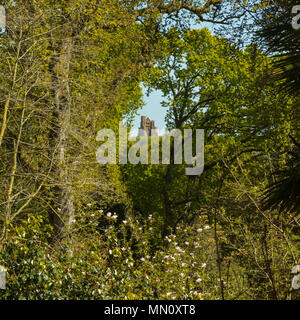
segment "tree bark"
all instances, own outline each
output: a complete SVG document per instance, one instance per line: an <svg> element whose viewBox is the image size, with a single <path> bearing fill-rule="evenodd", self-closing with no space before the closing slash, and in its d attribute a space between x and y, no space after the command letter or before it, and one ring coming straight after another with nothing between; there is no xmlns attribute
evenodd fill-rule
<svg viewBox="0 0 300 320"><path fill-rule="evenodd" d="M74 207L72 191L72 185L68 170L68 162L67 153L71 122L71 102L69 84L69 76L72 57L73 45L73 41L72 37L68 37L61 43L61 50L58 56L57 62L54 64L53 77L53 86L54 117L56 125L54 136L55 154L54 166L53 171L55 179L55 186L54 191L55 197L50 214L50 219L54 228L54 241L60 241L70 229L70 227L74 218Z"/></svg>

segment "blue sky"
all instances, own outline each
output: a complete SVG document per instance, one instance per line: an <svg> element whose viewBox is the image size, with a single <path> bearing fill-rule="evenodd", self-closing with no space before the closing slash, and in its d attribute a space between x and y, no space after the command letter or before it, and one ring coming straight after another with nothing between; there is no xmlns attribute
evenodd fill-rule
<svg viewBox="0 0 300 320"><path fill-rule="evenodd" d="M145 106L138 111L138 115L136 116L135 117L133 125L132 134L136 135L135 134L134 129L139 128L140 126L140 119L142 115L146 116L152 120L155 121L155 125L159 128L159 134L161 134L163 129L165 128L165 121L164 121L166 113L167 108L163 108L161 105L162 99L163 101L162 95L160 91L153 91L147 98L146 94L146 90L143 90L144 94L144 96Z"/></svg>

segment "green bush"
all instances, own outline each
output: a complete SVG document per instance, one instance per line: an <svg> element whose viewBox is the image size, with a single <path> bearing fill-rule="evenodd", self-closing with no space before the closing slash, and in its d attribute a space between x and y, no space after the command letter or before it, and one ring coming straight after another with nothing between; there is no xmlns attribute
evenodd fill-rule
<svg viewBox="0 0 300 320"><path fill-rule="evenodd" d="M115 213L104 214L101 210L94 210L90 207L82 211L73 224L73 230L58 244L51 244L51 227L43 217L31 215L16 226L10 225L9 237L0 247L0 265L7 267L7 289L0 291L0 299L142 299L221 299L221 284L219 278L214 231L205 221L198 223L197 227L182 225L177 226L176 232L165 237L159 244L156 227L161 223L151 214L146 220L130 218L120 221ZM227 263L223 262L223 276L222 283L228 299L250 299L246 292L251 290L251 273L246 265L241 267L243 263L237 264L238 256L234 259L228 258ZM259 290L267 292L262 282ZM224 235L220 234L219 241L223 242ZM98 224L102 221L103 228Z"/></svg>

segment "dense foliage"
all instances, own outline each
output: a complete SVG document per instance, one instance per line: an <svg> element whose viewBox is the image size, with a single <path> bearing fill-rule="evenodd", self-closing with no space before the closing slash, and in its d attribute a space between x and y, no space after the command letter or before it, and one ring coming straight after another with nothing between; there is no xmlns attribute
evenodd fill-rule
<svg viewBox="0 0 300 320"><path fill-rule="evenodd" d="M0 34L0 264L7 269L7 290L0 290L1 299L299 299L299 291L292 289L292 268L300 263L299 160L299 119L298 74L299 38L287 23L291 1L251 1L227 0L188 1L138 0L126 1L112 0L24 1L2 1L7 10L7 27ZM101 165L96 161L97 132L104 127L119 131L119 121L126 120L129 124L143 105L142 87L161 91L164 99L161 107L167 109L166 122L168 129L205 129L205 171L200 176L186 176L186 164L175 164L172 156L170 164L119 164ZM262 46L246 41L241 45L223 32L216 34L201 26L203 22L230 27L236 32L236 23L251 12L258 32L253 38L262 40ZM285 36L283 44L271 51L279 36L274 32L274 24ZM276 25L281 13L286 17L284 25ZM240 23L241 40L248 29ZM270 18L279 5L282 10ZM193 28L193 22L200 23L200 28Z"/></svg>

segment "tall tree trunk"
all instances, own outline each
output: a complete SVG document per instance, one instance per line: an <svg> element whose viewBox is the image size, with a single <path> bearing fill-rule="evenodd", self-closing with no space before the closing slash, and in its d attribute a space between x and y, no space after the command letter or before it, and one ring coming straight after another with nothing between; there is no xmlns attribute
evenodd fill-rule
<svg viewBox="0 0 300 320"><path fill-rule="evenodd" d="M57 125L54 136L55 152L55 159L53 171L56 180L55 185L55 197L52 208L50 217L54 228L54 240L58 241L62 239L67 231L69 231L71 225L74 218L74 208L72 190L71 180L69 176L67 153L69 136L71 123L71 101L69 89L69 75L72 56L73 45L73 41L71 37L64 39L61 45L61 50L58 56L57 62L54 65L53 75L54 93L54 117Z"/></svg>
<svg viewBox="0 0 300 320"><path fill-rule="evenodd" d="M164 197L165 219L165 224L163 234L164 237L168 234L173 227L175 222L174 211L171 196L173 189L173 185L172 187L174 176L174 147L173 143L171 143L170 152L170 164L168 165L166 174L165 179Z"/></svg>

